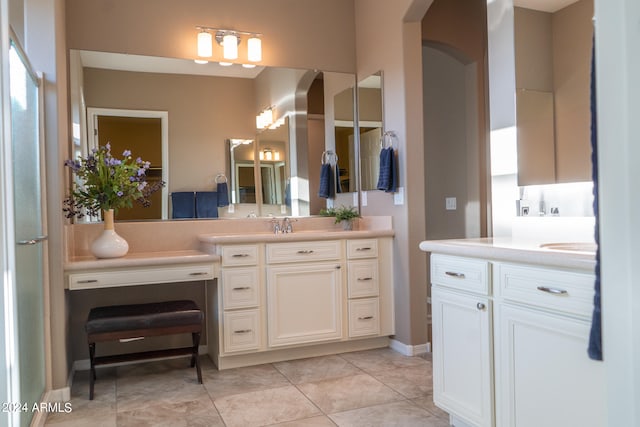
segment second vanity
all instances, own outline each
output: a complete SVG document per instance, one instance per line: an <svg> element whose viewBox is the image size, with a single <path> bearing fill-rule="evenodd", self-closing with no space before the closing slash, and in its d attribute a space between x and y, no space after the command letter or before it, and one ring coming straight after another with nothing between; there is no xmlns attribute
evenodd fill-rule
<svg viewBox="0 0 640 427"><path fill-rule="evenodd" d="M93 230L78 227L68 234L72 254L65 266L68 287L73 301L83 301L72 308L72 340L86 315L87 305L96 305L94 299L111 298L108 303L127 303L129 295L154 301L154 291L168 285L174 294L180 295L183 289L193 293L206 313L207 344L206 351L219 369L225 369L291 359L388 346L389 336L394 334L392 250L393 232L390 218L362 218L358 230L345 231L333 226L333 219L301 219L293 233L273 233L266 219L161 224L163 237L153 243L150 236L160 230L149 224L118 224L118 232L128 240L133 250L123 258L98 260L85 253L83 248L91 239ZM133 239L133 231L148 234L142 239ZM76 367L82 370L84 361L81 354L72 356L82 363Z"/></svg>
<svg viewBox="0 0 640 427"><path fill-rule="evenodd" d="M451 414L452 425L459 427L532 427L536 426L555 427L567 426L596 427L605 425L605 396L603 363L588 359L587 350L593 304L594 255L582 251L581 245L549 245L542 247L538 244L501 239L466 239L421 242L420 249L431 253L434 403Z"/></svg>

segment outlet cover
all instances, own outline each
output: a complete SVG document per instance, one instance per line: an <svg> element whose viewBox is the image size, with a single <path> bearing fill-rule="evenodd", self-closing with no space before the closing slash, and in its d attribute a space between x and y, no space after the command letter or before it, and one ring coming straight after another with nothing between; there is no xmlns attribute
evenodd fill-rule
<svg viewBox="0 0 640 427"><path fill-rule="evenodd" d="M457 201L456 197L447 197L445 200L445 204L446 210L456 210L457 208Z"/></svg>
<svg viewBox="0 0 640 427"><path fill-rule="evenodd" d="M402 187L398 187L396 192L394 194L394 205L403 205L404 203L404 188Z"/></svg>
<svg viewBox="0 0 640 427"><path fill-rule="evenodd" d="M367 206L368 202L367 192L365 191L364 190L361 194L361 203L363 207L366 206Z"/></svg>
<svg viewBox="0 0 640 427"><path fill-rule="evenodd" d="M234 204L229 204L228 207L228 213L234 213L235 211Z"/></svg>

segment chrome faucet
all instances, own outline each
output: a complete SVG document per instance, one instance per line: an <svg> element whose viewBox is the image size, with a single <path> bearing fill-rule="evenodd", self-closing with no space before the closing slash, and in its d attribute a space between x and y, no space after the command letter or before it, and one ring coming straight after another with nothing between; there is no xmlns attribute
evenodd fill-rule
<svg viewBox="0 0 640 427"><path fill-rule="evenodd" d="M277 219L276 220L275 218L270 221L273 223L273 230L274 234L277 234L282 231L281 225L280 224Z"/></svg>
<svg viewBox="0 0 640 427"><path fill-rule="evenodd" d="M292 233L293 231L291 221L288 217L284 217L282 221L281 230L284 233Z"/></svg>

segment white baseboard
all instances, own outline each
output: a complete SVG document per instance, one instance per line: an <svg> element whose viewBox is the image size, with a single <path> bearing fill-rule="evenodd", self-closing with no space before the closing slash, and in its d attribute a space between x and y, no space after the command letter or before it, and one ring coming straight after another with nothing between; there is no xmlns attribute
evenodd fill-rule
<svg viewBox="0 0 640 427"><path fill-rule="evenodd" d="M79 371L90 370L90 363L89 359L82 359L74 361L72 368L72 373ZM133 364L142 362L146 362L156 360L164 360L184 357L187 355L177 356L163 357L151 359L147 359L139 361L123 362L111 364L108 366L120 366ZM208 354L208 346L204 345L200 345L198 349L199 356L200 355Z"/></svg>
<svg viewBox="0 0 640 427"><path fill-rule="evenodd" d="M416 345L408 345L394 339L390 339L390 348L406 356L416 356L422 354L431 352L431 343L428 343Z"/></svg>

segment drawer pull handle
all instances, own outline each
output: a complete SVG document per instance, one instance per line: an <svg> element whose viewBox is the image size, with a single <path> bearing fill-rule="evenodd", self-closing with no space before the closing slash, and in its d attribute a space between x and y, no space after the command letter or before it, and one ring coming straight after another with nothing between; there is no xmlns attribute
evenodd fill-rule
<svg viewBox="0 0 640 427"><path fill-rule="evenodd" d="M311 254L315 252L312 250L300 250L296 252L299 254Z"/></svg>
<svg viewBox="0 0 640 427"><path fill-rule="evenodd" d="M447 271L444 273L448 276L458 278L465 278L465 274L464 273L460 273L448 271Z"/></svg>
<svg viewBox="0 0 640 427"><path fill-rule="evenodd" d="M209 273L205 272L193 272L188 274L191 276L201 276L206 275Z"/></svg>
<svg viewBox="0 0 640 427"><path fill-rule="evenodd" d="M242 287L234 287L233 290L236 291L249 290L252 288L248 286L244 286Z"/></svg>
<svg viewBox="0 0 640 427"><path fill-rule="evenodd" d="M250 333L253 331L250 329L245 329L241 330L236 330L232 333L237 334L245 334Z"/></svg>
<svg viewBox="0 0 640 427"><path fill-rule="evenodd" d="M487 306L483 303L478 302L476 306L478 310L484 310L486 307Z"/></svg>
<svg viewBox="0 0 640 427"><path fill-rule="evenodd" d="M364 278L359 278L356 280L361 281L370 281L374 279L371 277L366 277Z"/></svg>
<svg viewBox="0 0 640 427"><path fill-rule="evenodd" d="M251 255L244 253L240 254L233 254L232 257L235 258L243 258L248 257Z"/></svg>
<svg viewBox="0 0 640 427"><path fill-rule="evenodd" d="M89 279L85 280L80 280L76 283L80 284L97 283L98 283L98 280L96 279Z"/></svg>
<svg viewBox="0 0 640 427"><path fill-rule="evenodd" d="M551 288L543 286L538 286L537 289L544 292L556 295L567 295L568 293L566 290L554 288Z"/></svg>
<svg viewBox="0 0 640 427"><path fill-rule="evenodd" d="M370 247L359 247L355 249L357 250L355 251L368 251L373 249Z"/></svg>
<svg viewBox="0 0 640 427"><path fill-rule="evenodd" d="M358 317L358 320L371 320L375 317L373 316L365 316L361 317Z"/></svg>

